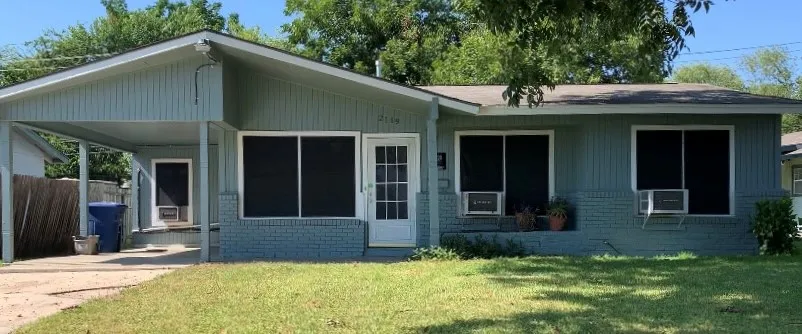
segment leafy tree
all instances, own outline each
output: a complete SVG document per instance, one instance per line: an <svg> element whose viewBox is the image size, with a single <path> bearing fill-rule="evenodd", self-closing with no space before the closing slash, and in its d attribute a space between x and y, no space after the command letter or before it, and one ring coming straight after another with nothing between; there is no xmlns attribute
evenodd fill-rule
<svg viewBox="0 0 802 334"><path fill-rule="evenodd" d="M786 48L779 47L758 50L751 54L744 56L740 63L741 69L746 76L746 80L742 79L731 68L724 66L716 66L708 64L700 64L690 65L678 68L674 74L673 79L679 82L694 83L706 83L759 95L773 96L783 98L802 99L802 76L796 75L798 69L795 59ZM782 120L782 129L783 133L802 131L802 115L796 114L784 114Z"/></svg>
<svg viewBox="0 0 802 334"><path fill-rule="evenodd" d="M457 7L486 24L493 33L510 35L513 42L509 44L501 60L508 86L503 95L509 105L518 105L522 98L531 106L539 104L543 97L543 87L553 88L557 81L550 73L548 59L581 57L581 48L575 49L570 46L580 45L583 39L593 38L602 45L625 41L633 35L638 40L636 52L629 56L636 59L662 53L658 60L665 72L670 72L670 63L685 46L685 37L694 35L694 29L689 14L703 9L708 12L713 0L678 0L667 2L660 0L566 0L562 1L546 0L457 0Z"/></svg>
<svg viewBox="0 0 802 334"><path fill-rule="evenodd" d="M227 19L220 13L223 4L206 0L192 0L188 2L164 0L157 0L152 6L137 10L129 10L125 0L100 0L106 11L106 15L95 19L90 25L76 24L68 27L62 31L48 30L40 37L26 44L31 50L31 55L21 54L12 49L0 50L0 73L0 86L10 85L47 74L53 71L78 65L135 48L204 29L227 32L241 38L280 47L288 47L287 43L266 37L257 27L246 27L241 24L237 14L232 12ZM90 178L117 181L129 178L130 156L97 148L90 156ZM47 135L49 142L66 153L70 160L68 164L47 166L47 177L78 177L78 144Z"/></svg>
<svg viewBox="0 0 802 334"><path fill-rule="evenodd" d="M691 65L680 67L673 73L672 80L681 83L697 83L708 84L740 91L744 91L746 87L743 81L734 70L726 66L718 66L706 63L700 63Z"/></svg>
<svg viewBox="0 0 802 334"><path fill-rule="evenodd" d="M114 152L101 147L92 147L89 153L89 178L93 180L101 180L114 181L121 183L125 180L130 178L131 155ZM61 164L47 164L45 172L45 176L49 178L78 178L80 172L78 143L76 141L64 140L52 135L46 134L40 134L52 144L57 149L64 153L69 158L68 162Z"/></svg>
<svg viewBox="0 0 802 334"><path fill-rule="evenodd" d="M741 65L746 73L748 80L747 91L754 94L797 99L802 99L802 76L794 76L798 71L796 62L786 47L774 47L759 50L750 55L745 56L741 61ZM784 114L782 120L782 129L783 133L802 131L802 115L796 114Z"/></svg>
<svg viewBox="0 0 802 334"><path fill-rule="evenodd" d="M449 0L287 0L285 10L286 15L295 17L291 22L281 27L291 44L296 46L302 55L352 69L367 74L375 73L375 62L380 56L384 63L383 76L394 81L409 84L423 84L429 81L431 63L451 45L457 42L470 24L462 14L454 10Z"/></svg>
<svg viewBox="0 0 802 334"><path fill-rule="evenodd" d="M740 63L747 74L749 85L748 90L753 93L757 94L787 98L799 97L800 91L799 81L802 81L802 77L794 77L794 73L797 73L797 66L796 62L787 49L783 47L776 47L772 48L762 49L744 57Z"/></svg>
<svg viewBox="0 0 802 334"><path fill-rule="evenodd" d="M640 35L628 33L615 40L598 39L597 29L608 27L604 20L588 18L582 38L560 44L561 51L550 58L545 47L515 48L515 34L488 29L481 17L474 16L468 1L462 1L460 7L453 6L450 0L289 0L286 5L285 14L296 17L282 28L290 41L303 55L369 74L375 73L374 61L380 57L384 63L383 76L394 81L413 85L436 84L497 84L509 82L509 74L504 69L503 59L535 58L551 83L569 83L660 82L666 74L664 48L658 48L650 53L641 51L646 43ZM516 68L521 72L528 72L523 68Z"/></svg>
<svg viewBox="0 0 802 334"><path fill-rule="evenodd" d="M503 84L503 71L499 59L504 40L485 29L477 29L465 35L461 41L461 45L450 45L441 57L437 58L432 65L432 83L442 85L466 85L489 84Z"/></svg>
<svg viewBox="0 0 802 334"><path fill-rule="evenodd" d="M555 84L637 83L650 83L661 82L666 74L663 65L663 56L662 52L638 58L632 57L637 51L641 41L635 36L628 36L623 40L607 44L601 43L590 34L575 45L563 46L573 51L551 58L543 57L542 64L547 74ZM502 65L502 60L509 44L512 40L507 36L496 35L486 29L476 29L467 33L458 45L451 45L433 64L432 84L502 84L506 82L505 72ZM542 54L543 50L534 52Z"/></svg>

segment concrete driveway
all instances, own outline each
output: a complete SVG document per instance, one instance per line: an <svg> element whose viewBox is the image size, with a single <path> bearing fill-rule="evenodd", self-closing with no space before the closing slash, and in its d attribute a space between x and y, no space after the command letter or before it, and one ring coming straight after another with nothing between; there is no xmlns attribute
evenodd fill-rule
<svg viewBox="0 0 802 334"><path fill-rule="evenodd" d="M174 248L176 249L158 249L136 250L90 256L84 255L46 258L16 262L10 265L0 267L0 333L8 333L22 325L37 319L77 305L89 299L117 294L123 289L134 286L175 269L184 267L197 263L199 256L198 249Z"/></svg>

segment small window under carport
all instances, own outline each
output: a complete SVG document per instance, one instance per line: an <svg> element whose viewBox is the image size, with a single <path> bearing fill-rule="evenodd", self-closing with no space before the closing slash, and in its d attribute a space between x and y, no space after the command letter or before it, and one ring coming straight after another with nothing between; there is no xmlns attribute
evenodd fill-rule
<svg viewBox="0 0 802 334"><path fill-rule="evenodd" d="M151 193L152 211L152 221L154 226L191 226L193 222L192 181L192 159L152 159L152 189Z"/></svg>

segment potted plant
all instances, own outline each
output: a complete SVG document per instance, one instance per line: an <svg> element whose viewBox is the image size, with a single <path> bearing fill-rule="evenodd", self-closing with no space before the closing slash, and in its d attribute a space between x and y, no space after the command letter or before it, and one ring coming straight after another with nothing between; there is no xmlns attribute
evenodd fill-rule
<svg viewBox="0 0 802 334"><path fill-rule="evenodd" d="M565 199L556 197L551 199L549 203L548 211L550 230L557 231L561 231L565 226L568 216L569 203Z"/></svg>
<svg viewBox="0 0 802 334"><path fill-rule="evenodd" d="M519 228L519 231L530 231L535 229L536 210L529 206L523 205L524 206L516 207L515 218Z"/></svg>

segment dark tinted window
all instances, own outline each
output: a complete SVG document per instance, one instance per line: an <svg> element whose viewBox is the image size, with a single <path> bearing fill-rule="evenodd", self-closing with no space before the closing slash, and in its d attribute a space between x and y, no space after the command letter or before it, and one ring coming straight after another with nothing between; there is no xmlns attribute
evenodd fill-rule
<svg viewBox="0 0 802 334"><path fill-rule="evenodd" d="M460 136L460 173L461 191L504 191L503 172L503 136Z"/></svg>
<svg viewBox="0 0 802 334"><path fill-rule="evenodd" d="M725 130L705 130L703 131L685 131L685 188L688 189L689 213L696 214L730 214L729 163L729 132Z"/></svg>
<svg viewBox="0 0 802 334"><path fill-rule="evenodd" d="M355 168L355 137L301 137L301 174L302 200L301 211L303 217L355 217L355 189L356 185Z"/></svg>
<svg viewBox="0 0 802 334"><path fill-rule="evenodd" d="M636 131L637 186L638 190L659 189L682 189L682 131Z"/></svg>
<svg viewBox="0 0 802 334"><path fill-rule="evenodd" d="M516 208L527 207L545 209L549 199L549 176L548 172L549 162L549 136L521 135L523 136L506 136L506 190L505 213L513 216Z"/></svg>
<svg viewBox="0 0 802 334"><path fill-rule="evenodd" d="M637 189L688 189L688 213L693 214L730 214L730 208L730 133L725 130L671 130L667 131L637 131Z"/></svg>
<svg viewBox="0 0 802 334"><path fill-rule="evenodd" d="M298 164L297 160L298 148L298 137L267 137L249 136L243 138L243 171L244 185L243 204L244 217L289 217L298 216Z"/></svg>
<svg viewBox="0 0 802 334"><path fill-rule="evenodd" d="M156 196L156 206L189 206L189 165L186 163L155 163L155 170Z"/></svg>

